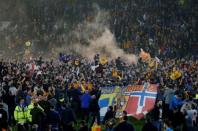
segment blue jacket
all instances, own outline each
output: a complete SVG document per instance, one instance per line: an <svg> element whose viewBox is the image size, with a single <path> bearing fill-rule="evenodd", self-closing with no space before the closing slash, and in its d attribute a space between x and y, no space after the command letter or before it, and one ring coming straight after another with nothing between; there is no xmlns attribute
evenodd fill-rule
<svg viewBox="0 0 198 131"><path fill-rule="evenodd" d="M82 95L81 98L81 108L89 108L90 100L91 102L91 97L89 93L86 93Z"/></svg>
<svg viewBox="0 0 198 131"><path fill-rule="evenodd" d="M177 98L176 95L174 95L170 104L169 109L172 110L175 108L177 108L181 106L182 106L183 102L182 100Z"/></svg>

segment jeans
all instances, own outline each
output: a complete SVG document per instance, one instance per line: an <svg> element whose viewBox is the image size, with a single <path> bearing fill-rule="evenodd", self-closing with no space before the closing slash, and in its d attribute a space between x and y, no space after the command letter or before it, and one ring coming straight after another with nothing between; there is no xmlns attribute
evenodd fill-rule
<svg viewBox="0 0 198 131"><path fill-rule="evenodd" d="M157 129L158 131L162 131L162 123L159 121L154 121L153 124Z"/></svg>

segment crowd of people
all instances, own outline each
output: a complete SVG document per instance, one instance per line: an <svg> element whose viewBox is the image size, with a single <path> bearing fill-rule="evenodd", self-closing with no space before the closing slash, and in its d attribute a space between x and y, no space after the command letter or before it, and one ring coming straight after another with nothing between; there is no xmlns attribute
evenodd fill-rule
<svg viewBox="0 0 198 131"><path fill-rule="evenodd" d="M139 48L145 47L145 50L150 52L154 55L168 55L174 58L174 57L183 56L184 52L188 54L198 50L193 48L197 43L197 39L196 35L197 29L196 21L197 11L197 1L193 0L178 0L174 1L168 0L157 0L159 1L152 0L148 1L148 0L139 1L135 0L112 0L108 1L104 0L97 1L97 0L90 2L87 0L82 1L80 0L59 0L55 1L51 0L52 1L33 1L26 2L22 1L13 9L24 9L25 14L16 14L16 16L21 15L19 19L11 17L8 25L0 31L1 41L4 46L0 47L6 50L13 51L13 47L16 51L20 51L24 49L24 43L29 40L34 44L34 51L50 49L53 47L58 47L66 43L68 44L71 39L67 42L66 38L73 29L74 31L76 27L84 21L91 21L95 15L96 6L93 5L95 4L99 6L97 7L109 13L109 21L110 29L113 33L120 44L120 47L126 47L128 51L135 53L139 52ZM13 13L21 11L9 9ZM17 8L18 5L21 8ZM21 5L25 6L22 8ZM7 16L5 12L5 17Z"/></svg>
<svg viewBox="0 0 198 131"><path fill-rule="evenodd" d="M158 91L158 95L156 107L154 109L148 116L148 121L160 130L165 119L167 122L167 126L175 130L190 130L197 126L197 102L195 98L197 91L198 84L197 81L197 74L198 62L195 57L190 57L179 59L165 59L156 67L150 67L144 62L140 60L137 65L128 65L120 57L115 60L110 60L106 63L101 64L100 57L98 53L92 62L90 62L85 58L75 55L66 55L60 54L59 61L44 61L41 57L37 60L33 60L29 63L13 61L8 62L1 59L0 68L1 75L0 79L1 85L1 109L3 109L5 113L1 119L1 128L6 127L5 123L13 124L14 121L18 126L18 130L28 130L36 125L40 131L48 128L50 124L53 130L69 129L74 130L73 124L77 124L81 123L83 129L87 125L89 128L93 126L95 122L99 125L102 124L100 118L100 108L98 103L101 93L100 89L103 87L114 86L118 86L123 87L129 85L141 85L147 82L160 84ZM171 73L176 69L183 73L179 78L174 79L170 77ZM105 117L105 122L115 117L114 107L111 113ZM116 70L120 77L113 76L113 72ZM91 68L95 65L98 65L96 69ZM123 117L125 122L127 118ZM146 127L142 129L149 130Z"/></svg>
<svg viewBox="0 0 198 131"><path fill-rule="evenodd" d="M111 87L116 86L125 87L128 85L142 85L146 82L159 84L158 91L158 95L154 109L145 116L145 123L142 128L143 131L153 130L160 131L164 129L167 131L189 131L196 130L198 125L197 118L198 102L197 98L198 88L198 61L196 52L198 48L193 48L193 45L197 45L197 11L198 5L196 0L141 0L96 0L92 2L97 4L101 10L107 11L110 17L109 21L110 29L113 34L120 45L127 52L132 52L138 55L141 47L153 57L157 56L160 59L156 65L151 65L140 59L136 65L127 63L119 56L115 61L107 58L107 62L101 62L102 55L97 53L92 60L88 59L76 54L60 54L59 59L50 60L46 60L41 57L37 59L32 59L29 61L23 61L3 59L0 60L0 128L5 130L16 125L19 131L33 130L37 130L41 131L46 130L75 130L86 131L95 125L101 125L107 130L113 130L118 131L127 129L131 131L135 130L134 125L130 123L127 116L127 112L123 111L120 121L115 118L116 107L110 106L103 120L100 117L100 108L98 104L102 87ZM93 10L96 8L89 0L52 0L50 1L29 1L21 5L24 5L18 9L25 10L26 15L21 14L20 19L13 18L6 25L4 22L4 28L0 25L1 50L5 51L0 57L10 57L14 58L20 51L23 56L24 44L27 40L33 43L30 52L38 54L39 50L46 50L55 47L60 47L67 42L64 38L83 21L87 21L91 22L95 14ZM177 77L170 76L178 71L180 75Z"/></svg>
<svg viewBox="0 0 198 131"><path fill-rule="evenodd" d="M191 50L192 52L191 46L193 43L197 43L196 32L195 16L196 12L194 9L198 7L192 5L196 3L195 1L189 1L185 4L181 5L179 1L165 1L161 0L157 1L153 0L154 1L133 1L121 2L115 5L115 9L112 11L114 16L113 21L113 26L114 32L119 41L125 42L128 40L132 43L133 47L132 47L134 51L138 51L139 48L144 47L148 50L152 51L155 55L159 53L168 55L173 57L183 56L183 52L187 53Z"/></svg>

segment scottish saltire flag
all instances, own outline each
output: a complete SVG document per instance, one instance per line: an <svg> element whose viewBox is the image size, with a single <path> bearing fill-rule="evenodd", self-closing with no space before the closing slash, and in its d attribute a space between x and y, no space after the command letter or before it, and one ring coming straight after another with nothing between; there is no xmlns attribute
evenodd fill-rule
<svg viewBox="0 0 198 131"><path fill-rule="evenodd" d="M131 86L127 87L124 93L125 99L125 104L123 106L123 110L127 111L128 115L130 115L138 119L139 119L143 118L145 114L146 114L151 110L154 108L155 103L157 95L157 89L158 85L157 84L153 84L145 83L147 84L136 86Z"/></svg>

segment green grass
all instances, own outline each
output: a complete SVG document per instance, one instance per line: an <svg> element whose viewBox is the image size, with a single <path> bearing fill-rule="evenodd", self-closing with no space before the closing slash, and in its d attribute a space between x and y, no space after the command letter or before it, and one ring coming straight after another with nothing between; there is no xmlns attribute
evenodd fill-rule
<svg viewBox="0 0 198 131"><path fill-rule="evenodd" d="M133 125L135 129L135 131L141 131L144 124L144 119L138 120L132 117L129 117L129 120Z"/></svg>

